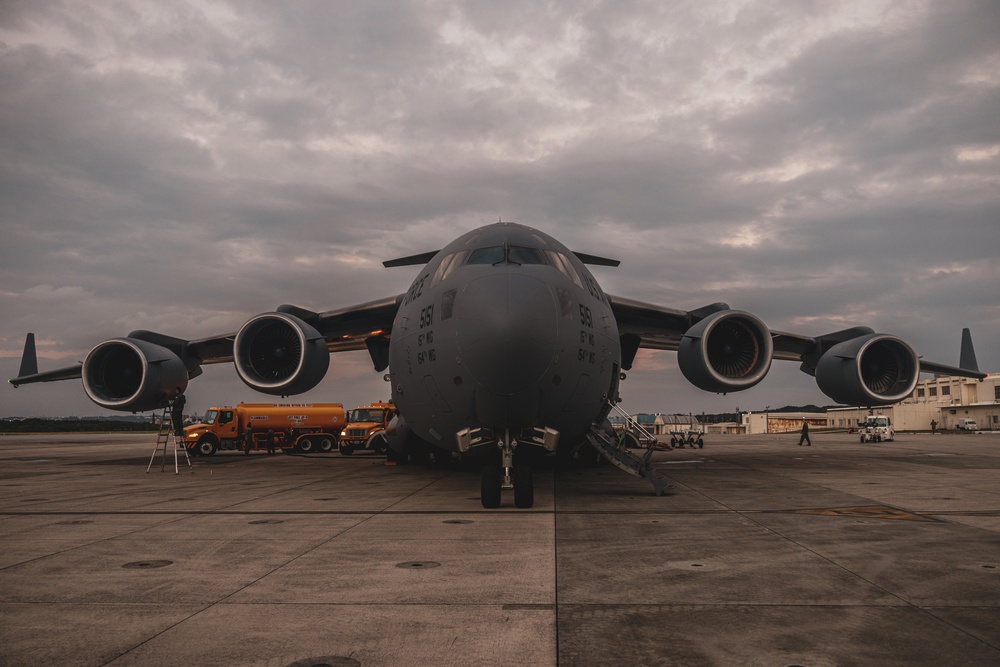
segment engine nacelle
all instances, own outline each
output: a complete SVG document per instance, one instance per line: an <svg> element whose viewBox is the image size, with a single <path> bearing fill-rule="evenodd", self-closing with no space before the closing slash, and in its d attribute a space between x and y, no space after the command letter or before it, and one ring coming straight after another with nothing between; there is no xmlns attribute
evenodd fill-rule
<svg viewBox="0 0 1000 667"><path fill-rule="evenodd" d="M769 329L756 317L746 312L733 310L725 310L710 315L696 324L683 335L677 351L678 364L685 377L695 386L706 391L722 393L747 389L759 383L769 370L773 354L773 344Z"/></svg>
<svg viewBox="0 0 1000 667"><path fill-rule="evenodd" d="M329 367L329 352L325 339L315 328L296 317L287 313L273 312L258 315L250 319L237 334L234 345L234 362L238 375L248 386L263 393L284 396L302 393L315 387L324 377Z"/></svg>
<svg viewBox="0 0 1000 667"><path fill-rule="evenodd" d="M919 378L919 360L913 348L906 342L894 336L875 333L852 339L833 346L822 356L817 364L815 375L819 388L829 397L841 404L861 406L885 405L898 402L911 395Z"/></svg>
<svg viewBox="0 0 1000 667"><path fill-rule="evenodd" d="M138 412L160 408L170 399L183 392L188 385L188 372L182 360L171 350L149 342L133 338L114 338L101 343L90 351L83 363L82 370L82 379L85 391L93 402L107 409Z"/></svg>

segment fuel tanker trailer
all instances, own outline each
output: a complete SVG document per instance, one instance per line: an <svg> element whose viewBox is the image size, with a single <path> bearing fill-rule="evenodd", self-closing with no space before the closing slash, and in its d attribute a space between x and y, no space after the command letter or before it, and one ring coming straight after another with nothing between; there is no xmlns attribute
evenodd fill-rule
<svg viewBox="0 0 1000 667"><path fill-rule="evenodd" d="M238 450L247 453L253 450L265 450L272 454L278 449L306 453L335 451L338 446L338 435L346 422L342 403L240 403L234 407L212 407L206 413L202 422L185 428L185 447L195 456L211 456L220 450Z"/></svg>

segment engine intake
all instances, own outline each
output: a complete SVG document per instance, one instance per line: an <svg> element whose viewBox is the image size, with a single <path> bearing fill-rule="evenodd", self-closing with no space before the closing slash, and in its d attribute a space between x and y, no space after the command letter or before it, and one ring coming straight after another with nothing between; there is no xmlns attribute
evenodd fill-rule
<svg viewBox="0 0 1000 667"><path fill-rule="evenodd" d="M677 351L678 365L689 382L701 389L718 393L723 393L748 389L761 381L769 370L773 354L773 344L769 329L756 317L746 312L733 310L726 310L712 314L696 324L683 335Z"/></svg>
<svg viewBox="0 0 1000 667"><path fill-rule="evenodd" d="M840 343L828 350L817 363L815 376L819 387L826 395L841 404L861 406L885 405L898 402L911 395L919 378L919 360L913 348L903 340L891 335L874 333Z"/></svg>
<svg viewBox="0 0 1000 667"><path fill-rule="evenodd" d="M324 337L314 328L300 319L287 313L273 312L254 316L237 333L234 345L234 362L238 375L248 386L263 393L284 396L306 392L316 386L324 377L329 367L329 351Z"/></svg>
<svg viewBox="0 0 1000 667"><path fill-rule="evenodd" d="M100 343L89 352L82 366L82 379L85 391L93 402L107 409L138 412L160 408L170 399L184 391L188 382L188 372L182 360L172 351L149 342L133 338L116 338Z"/></svg>

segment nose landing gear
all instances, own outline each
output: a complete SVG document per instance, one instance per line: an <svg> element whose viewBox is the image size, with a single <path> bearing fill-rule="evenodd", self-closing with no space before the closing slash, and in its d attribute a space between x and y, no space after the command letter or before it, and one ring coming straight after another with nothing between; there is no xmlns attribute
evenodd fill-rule
<svg viewBox="0 0 1000 667"><path fill-rule="evenodd" d="M532 470L525 451L515 457L515 451L518 446L517 441L511 438L508 430L504 437L498 441L496 450L491 451L488 459L482 470L481 483L481 502L484 508L493 509L500 507L502 490L514 490L515 507L528 509L533 506L534 499Z"/></svg>

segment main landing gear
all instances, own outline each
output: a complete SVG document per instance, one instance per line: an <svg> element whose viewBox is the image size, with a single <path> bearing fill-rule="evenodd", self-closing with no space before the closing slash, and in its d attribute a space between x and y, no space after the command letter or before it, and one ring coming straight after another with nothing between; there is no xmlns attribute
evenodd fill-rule
<svg viewBox="0 0 1000 667"><path fill-rule="evenodd" d="M516 452L519 443L511 438L508 431L503 439L497 442L497 447L489 453L487 461L482 470L481 485L481 501L484 508L493 509L500 507L502 490L513 490L515 506L519 508L531 508L534 502L533 477L527 451Z"/></svg>

